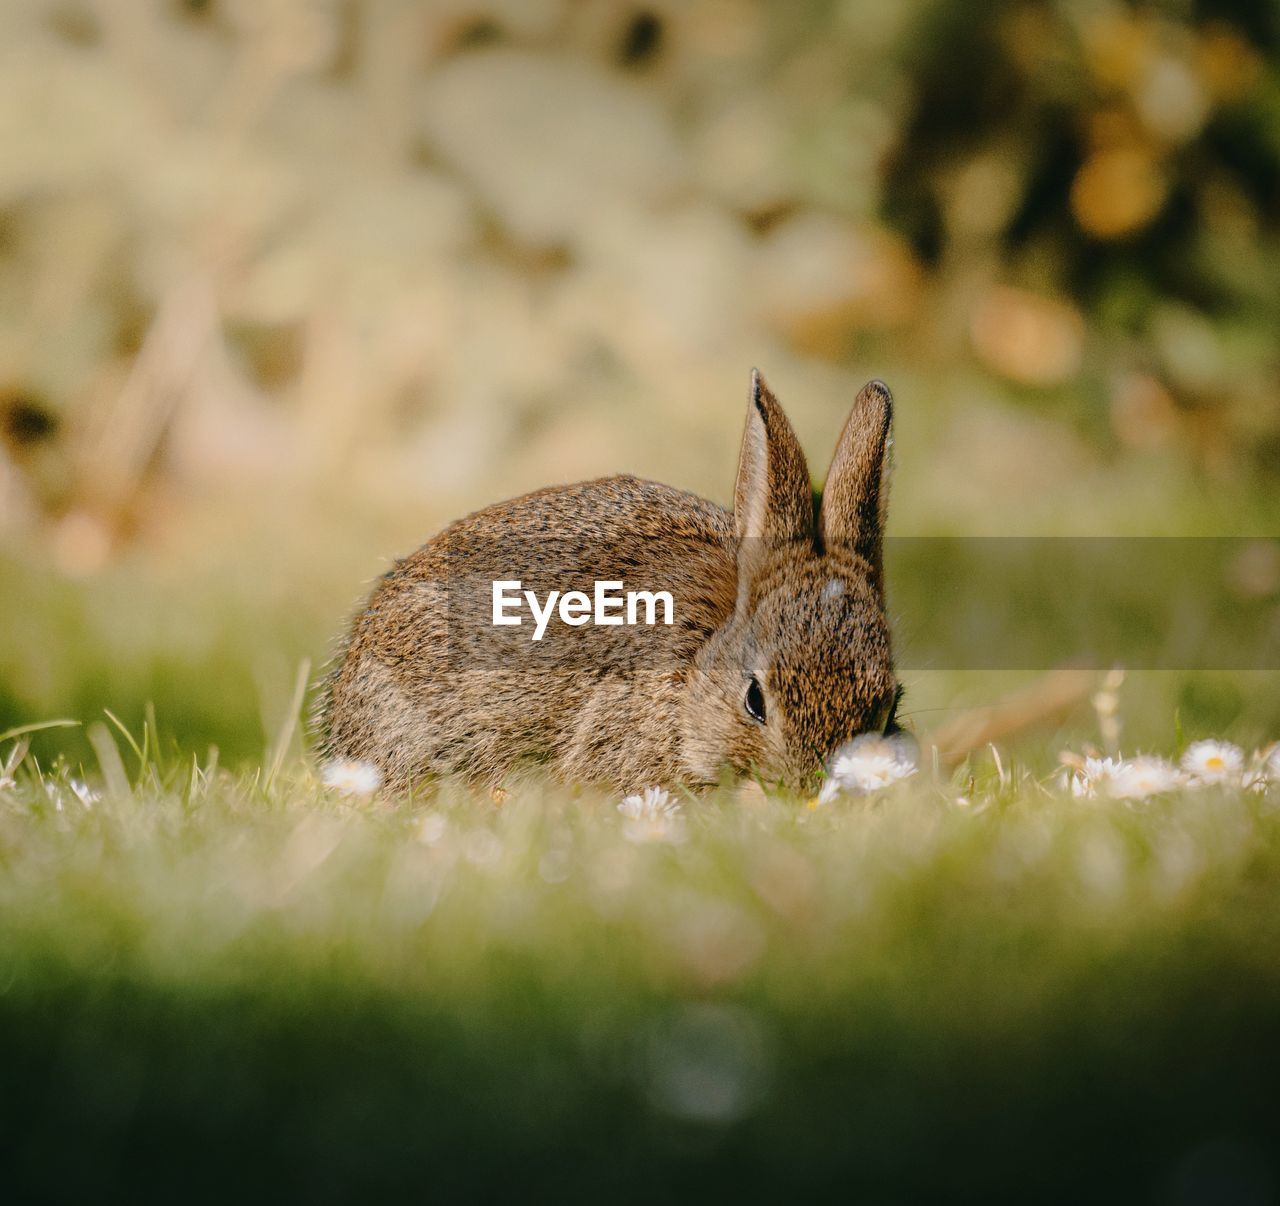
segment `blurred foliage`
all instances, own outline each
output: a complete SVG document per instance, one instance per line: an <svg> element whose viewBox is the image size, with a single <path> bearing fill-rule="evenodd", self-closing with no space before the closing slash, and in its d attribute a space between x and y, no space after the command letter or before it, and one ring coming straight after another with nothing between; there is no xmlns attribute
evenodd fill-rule
<svg viewBox="0 0 1280 1206"><path fill-rule="evenodd" d="M453 515L526 488L627 469L726 499L748 366L763 366L813 452L817 477L857 384L879 373L897 392L899 466L891 521L897 533L1271 534L1280 528L1280 25L1275 4L1212 0L1133 4L1112 0L653 0L6 0L0 25L0 722L156 700L195 744L215 739L248 754L259 723L247 691L274 650L319 661L363 579ZM184 616L204 635L187 646L152 615Z"/></svg>

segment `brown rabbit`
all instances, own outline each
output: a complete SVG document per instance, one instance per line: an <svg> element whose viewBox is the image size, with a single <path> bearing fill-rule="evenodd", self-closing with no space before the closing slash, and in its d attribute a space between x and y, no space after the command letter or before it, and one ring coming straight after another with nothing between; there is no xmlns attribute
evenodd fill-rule
<svg viewBox="0 0 1280 1206"><path fill-rule="evenodd" d="M560 779L633 789L653 785L710 786L729 774L752 774L795 790L812 791L830 754L854 735L892 725L898 694L884 607L882 539L891 435L891 396L876 380L859 392L840 439L818 507L802 451L784 412L757 372L753 375L732 511L658 483L621 476L541 490L485 509L450 526L384 575L353 627L324 693L319 715L324 755L372 762L394 787L448 773L495 785L521 764L542 763ZM544 639L534 641L530 624L496 626L490 613L491 587L499 580L517 580L538 598L611 579L671 593L674 613L670 625L547 623Z"/></svg>

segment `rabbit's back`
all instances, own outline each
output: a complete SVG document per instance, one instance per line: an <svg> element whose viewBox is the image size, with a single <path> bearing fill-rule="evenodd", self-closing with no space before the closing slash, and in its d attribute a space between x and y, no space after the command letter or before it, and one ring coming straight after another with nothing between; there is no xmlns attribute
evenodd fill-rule
<svg viewBox="0 0 1280 1206"><path fill-rule="evenodd" d="M543 490L486 508L451 525L385 574L353 623L345 649L328 683L321 721L326 754L374 761L394 784L434 774L454 773L495 782L522 763L539 762L564 779L642 785L679 779L679 732L684 681L696 651L733 612L736 584L734 528L730 513L697 495L623 475ZM521 582L506 593L518 600L526 589L544 604L551 591L592 593L595 582L621 582L626 591L669 592L674 600L673 624L566 625L553 617L537 642L527 606L518 627L492 624L493 582Z"/></svg>

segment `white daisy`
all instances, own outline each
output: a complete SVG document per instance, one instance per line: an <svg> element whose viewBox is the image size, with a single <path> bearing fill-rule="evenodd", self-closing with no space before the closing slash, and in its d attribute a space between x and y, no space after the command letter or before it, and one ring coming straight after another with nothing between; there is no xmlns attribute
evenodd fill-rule
<svg viewBox="0 0 1280 1206"><path fill-rule="evenodd" d="M1109 757L1086 756L1074 771L1070 773L1068 781L1071 793L1074 797L1095 798L1100 790L1105 790L1107 786L1114 778L1121 765L1116 759Z"/></svg>
<svg viewBox="0 0 1280 1206"><path fill-rule="evenodd" d="M1181 760L1182 769L1196 785L1240 783L1244 766L1244 753L1239 747L1231 743L1213 740L1203 740L1194 743L1187 748Z"/></svg>
<svg viewBox="0 0 1280 1206"><path fill-rule="evenodd" d="M0 763L0 792L17 787L14 772L25 756L28 748L26 740L16 743L3 763Z"/></svg>
<svg viewBox="0 0 1280 1206"><path fill-rule="evenodd" d="M68 780L68 786L83 806L88 810L101 799L100 793L90 788L81 780L73 778Z"/></svg>
<svg viewBox="0 0 1280 1206"><path fill-rule="evenodd" d="M623 835L629 842L662 842L677 843L683 841L685 836L681 805L662 787L648 787L640 794L627 795L616 807L624 818Z"/></svg>
<svg viewBox="0 0 1280 1206"><path fill-rule="evenodd" d="M829 774L818 797L819 802L825 803L843 791L855 794L865 794L884 789L916 773L918 769L913 742L908 738L867 732L857 737L838 750L831 762Z"/></svg>
<svg viewBox="0 0 1280 1206"><path fill-rule="evenodd" d="M321 778L324 785L345 795L356 796L372 796L383 783L382 772L374 765L364 761L340 759L326 763L322 770Z"/></svg>
<svg viewBox="0 0 1280 1206"><path fill-rule="evenodd" d="M811 801L809 807L813 809L816 805L828 803L842 793L845 789L841 781L830 774L824 781L818 795L815 800Z"/></svg>
<svg viewBox="0 0 1280 1206"><path fill-rule="evenodd" d="M1273 785L1280 785L1280 743L1274 743L1254 752L1241 778L1241 785L1247 791L1263 794Z"/></svg>
<svg viewBox="0 0 1280 1206"><path fill-rule="evenodd" d="M1172 791L1185 784L1185 778L1173 764L1162 758L1151 756L1140 756L1120 763L1106 783L1106 793L1116 799L1145 799L1151 796Z"/></svg>

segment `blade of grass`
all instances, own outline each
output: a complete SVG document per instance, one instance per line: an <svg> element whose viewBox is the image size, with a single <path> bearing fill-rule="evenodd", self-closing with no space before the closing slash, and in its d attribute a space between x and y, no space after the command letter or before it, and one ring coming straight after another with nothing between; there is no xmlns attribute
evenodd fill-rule
<svg viewBox="0 0 1280 1206"><path fill-rule="evenodd" d="M104 708L103 710L108 719L117 727L139 760L139 774L145 766L145 757L144 752L122 721L109 709Z"/></svg>
<svg viewBox="0 0 1280 1206"><path fill-rule="evenodd" d="M23 735L54 728L71 727L77 727L82 723L78 720L66 719L53 720L33 723L15 727L0 733L0 743Z"/></svg>
<svg viewBox="0 0 1280 1206"><path fill-rule="evenodd" d="M30 747L29 739L24 738L15 742L6 758L0 765L0 776L12 777L13 773L26 757Z"/></svg>
<svg viewBox="0 0 1280 1206"><path fill-rule="evenodd" d="M111 796L127 796L130 792L130 782L116 743L108 727L100 721L91 725L87 732L88 739L97 757L107 791Z"/></svg>
<svg viewBox="0 0 1280 1206"><path fill-rule="evenodd" d="M143 739L143 766L150 766L156 761L159 749L158 730L155 713L154 702L147 700L144 710Z"/></svg>
<svg viewBox="0 0 1280 1206"><path fill-rule="evenodd" d="M297 731L308 683L310 679L311 664L309 658L303 658L299 665L287 711L268 756L268 766L264 788L269 789L282 765Z"/></svg>

